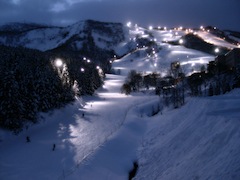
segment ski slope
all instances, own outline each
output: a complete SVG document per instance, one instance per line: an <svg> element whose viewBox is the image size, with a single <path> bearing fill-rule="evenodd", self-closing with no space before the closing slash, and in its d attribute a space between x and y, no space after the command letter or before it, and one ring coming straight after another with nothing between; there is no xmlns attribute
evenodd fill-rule
<svg viewBox="0 0 240 180"><path fill-rule="evenodd" d="M187 75L200 71L201 67L204 66L207 68L207 63L214 60L215 56L195 50L186 48L183 46L175 46L164 43L161 41L172 41L180 39L185 33L185 31L173 30L164 30L162 31L154 30L149 31L154 35L154 38L149 38L155 40L159 47L154 56L149 57L146 52L146 48L139 48L135 51L126 55L122 59L114 61L113 68L115 72L119 72L123 75L127 75L130 70L133 69L139 72L146 73L157 72L164 76L168 75L171 63L176 61L180 62L183 72ZM135 34L143 32L139 30L133 32Z"/></svg>
<svg viewBox="0 0 240 180"><path fill-rule="evenodd" d="M207 42L221 47L225 47L231 49L236 48L240 48L236 45L234 45L230 43L219 37L217 37L210 33L205 31L197 31L198 36L199 36Z"/></svg>
<svg viewBox="0 0 240 180"><path fill-rule="evenodd" d="M212 56L195 50L187 49L181 46L171 46L161 41L181 37L181 31L173 37L170 30L166 31L151 30L157 43L162 48L152 57L147 56L146 49L141 48L113 62L113 69L120 73L116 75L107 74L104 86L98 90L94 96L88 96L78 99L72 104L47 114L41 114L42 118L41 123L28 128L16 136L0 129L0 179L9 180L24 179L28 180L57 179L95 179L106 180L110 179L123 180L128 178L128 172L133 168L133 161L138 160L139 168L136 179L240 179L240 173L239 169L240 163L240 139L239 119L240 115L239 106L240 90L236 89L228 94L221 96L201 98L188 98L186 105L179 109L163 109L162 114L151 117L152 110L161 105L161 99L149 92L143 93L134 93L128 96L120 93L120 89L129 71L133 69L142 72L158 72L165 76L168 72L171 62L176 61L180 62L186 75L193 72L215 58ZM144 29L130 31L132 37ZM26 136L30 137L31 143L26 143ZM52 150L54 144L56 145L56 150Z"/></svg>
<svg viewBox="0 0 240 180"><path fill-rule="evenodd" d="M181 180L182 179L215 179L219 180L234 179L240 179L240 144L239 140L240 136L240 123L239 119L240 115L240 94L240 90L236 89L228 94L221 96L202 98L192 98L185 106L180 109L166 112L148 120L152 122L151 128L145 135L143 139L143 145L139 149L138 154L140 166L136 179L142 180L147 179Z"/></svg>
<svg viewBox="0 0 240 180"><path fill-rule="evenodd" d="M1 136L2 141L0 144L1 153L0 160L0 179L15 179L19 177L22 179L61 179L72 174L82 165L84 166L84 162L91 157L93 153L99 149L101 145L117 132L122 125L126 120L128 112L138 104L140 104L153 97L149 97L138 95L128 97L120 93L120 87L124 78L114 75L108 75L103 89L99 90L97 97L85 97L85 99L79 100L73 104L61 109L48 114L43 115L46 121L45 121L40 124L26 130L17 136L3 133L5 137ZM26 143L26 136L30 136L31 143ZM52 149L54 142L56 145L56 149L53 153Z"/></svg>

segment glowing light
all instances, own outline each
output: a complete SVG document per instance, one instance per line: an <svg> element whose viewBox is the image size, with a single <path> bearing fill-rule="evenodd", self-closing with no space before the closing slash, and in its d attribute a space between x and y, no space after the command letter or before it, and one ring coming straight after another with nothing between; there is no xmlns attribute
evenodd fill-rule
<svg viewBox="0 0 240 180"><path fill-rule="evenodd" d="M83 59L85 62L87 60L85 56Z"/></svg>
<svg viewBox="0 0 240 180"><path fill-rule="evenodd" d="M149 30L152 30L154 28L151 26L149 26Z"/></svg>
<svg viewBox="0 0 240 180"><path fill-rule="evenodd" d="M154 63L154 67L157 67L157 63Z"/></svg>
<svg viewBox="0 0 240 180"><path fill-rule="evenodd" d="M161 29L160 25L159 27L158 25L158 29Z"/></svg>
<svg viewBox="0 0 240 180"><path fill-rule="evenodd" d="M84 72L85 71L84 68L79 69L82 71L80 72Z"/></svg>
<svg viewBox="0 0 240 180"><path fill-rule="evenodd" d="M96 66L96 69L100 69L100 67L98 66Z"/></svg>
<svg viewBox="0 0 240 180"><path fill-rule="evenodd" d="M178 32L175 32L176 37L178 34Z"/></svg>
<svg viewBox="0 0 240 180"><path fill-rule="evenodd" d="M110 59L109 63L111 64L112 62Z"/></svg>
<svg viewBox="0 0 240 180"><path fill-rule="evenodd" d="M164 30L167 30L167 27L164 27Z"/></svg>
<svg viewBox="0 0 240 180"><path fill-rule="evenodd" d="M203 26L199 26L201 27L199 28L203 30L205 28Z"/></svg>
<svg viewBox="0 0 240 180"><path fill-rule="evenodd" d="M89 59L86 61L89 63L92 61Z"/></svg>
<svg viewBox="0 0 240 180"><path fill-rule="evenodd" d="M219 48L217 48L213 51L215 51L215 53L219 53L220 52Z"/></svg>
<svg viewBox="0 0 240 180"><path fill-rule="evenodd" d="M180 25L179 30L182 30L184 28L181 26Z"/></svg>
<svg viewBox="0 0 240 180"><path fill-rule="evenodd" d="M184 43L183 39L180 39L179 42L179 44L183 44Z"/></svg>
<svg viewBox="0 0 240 180"><path fill-rule="evenodd" d="M57 67L61 67L63 64L62 60L61 59L57 59L55 62L55 64Z"/></svg>
<svg viewBox="0 0 240 180"><path fill-rule="evenodd" d="M127 25L129 27L131 27L131 22L128 22Z"/></svg>

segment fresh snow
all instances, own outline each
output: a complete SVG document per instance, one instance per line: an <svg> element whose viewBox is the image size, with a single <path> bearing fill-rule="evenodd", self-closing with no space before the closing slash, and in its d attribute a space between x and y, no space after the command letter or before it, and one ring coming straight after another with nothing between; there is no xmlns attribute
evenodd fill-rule
<svg viewBox="0 0 240 180"><path fill-rule="evenodd" d="M239 47L236 45L232 45L234 44L229 43L223 39L212 34L208 32L204 31L197 31L198 36L199 36L205 40L207 42L221 47L225 47L230 49L237 48Z"/></svg>
<svg viewBox="0 0 240 180"><path fill-rule="evenodd" d="M170 46L161 41L165 38L173 39L168 35L171 31L152 31L152 32L161 48L156 57L147 57L145 48L139 49L132 53L125 56L121 59L114 61L113 68L120 75L107 75L104 86L98 90L94 96L87 96L77 99L73 104L46 114L42 114L41 122L26 129L16 136L0 129L0 179L8 180L23 179L29 180L56 179L98 179L102 180L113 179L120 180L128 178L128 173L133 167L133 161L137 160L139 164L139 169L135 179L240 179L240 140L240 124L239 120L240 114L239 104L240 90L235 90L226 95L200 98L188 98L185 106L178 109L164 108L160 114L151 117L152 111L158 107L162 107L161 98L148 92L140 92L127 96L120 93L120 89L125 80L127 73L133 69L143 72L160 72L164 75L168 73L171 62L179 60L186 74L199 70L200 65L206 65L208 61L213 60L213 56L195 50L187 49L181 46ZM31 143L26 143L26 136L30 137ZM56 150L52 151L53 144L56 144ZM134 34L143 29L138 28ZM181 32L180 34L173 38L180 38Z"/></svg>
<svg viewBox="0 0 240 180"><path fill-rule="evenodd" d="M86 35L84 31L85 30L86 22L84 21L80 21L70 26L64 27L45 27L37 29L29 29L29 31L25 31L20 34L19 37L14 39L16 41L12 41L11 36L6 36L0 37L0 44L2 44L12 46L21 46L33 49L37 49L43 51L45 51L53 49L58 47L65 43L73 37L77 38L76 39L74 44L76 48L82 48L83 39L84 39ZM112 49L116 46L116 42L114 42L114 37L110 37L106 34L100 34L102 33L97 31L93 33L94 39L98 47L104 49ZM100 37L104 40L108 41L108 43L100 42L98 40L99 36ZM114 30L114 26L107 26L111 28ZM17 27L13 27L13 29L18 29ZM3 31L4 29L4 25L2 29ZM1 31L1 26L0 29ZM5 38L2 37L7 37Z"/></svg>
<svg viewBox="0 0 240 180"><path fill-rule="evenodd" d="M218 180L235 179L240 179L240 145L239 141L240 135L240 110L239 106L240 90L238 89L228 94L221 96L202 98L193 98L183 107L179 109L166 112L148 120L152 122L151 129L145 135L142 146L139 150L138 154L140 166L139 172L136 179L162 179L166 180L195 179L214 179Z"/></svg>

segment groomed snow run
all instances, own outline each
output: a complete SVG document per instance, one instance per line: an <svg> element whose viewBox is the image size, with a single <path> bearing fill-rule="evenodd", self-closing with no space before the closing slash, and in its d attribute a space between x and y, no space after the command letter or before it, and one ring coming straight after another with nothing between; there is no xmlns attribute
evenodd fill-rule
<svg viewBox="0 0 240 180"><path fill-rule="evenodd" d="M47 114L42 114L43 118L40 123L26 129L17 136L0 129L0 180L51 180L55 179L90 180L123 180L128 179L128 173L133 167L133 161L138 161L139 167L135 180L152 180L199 179L224 180L229 179L240 180L240 172L240 90L236 89L225 95L211 97L189 98L184 106L178 109L165 108L160 114L150 117L153 110L161 106L161 99L153 94L140 92L127 96L119 92L128 72L132 69L143 72L159 72L166 75L172 61L179 61L186 74L199 70L202 65L206 64L215 57L204 53L179 46L171 46L161 42L164 38L168 38L170 31L154 32L157 42L161 48L154 57L148 57L144 49L137 49L134 53L128 54L121 59L114 61L113 68L121 75L107 75L104 86L96 92L95 96L78 98L74 103ZM25 142L28 135L31 142ZM52 150L54 143L56 148Z"/></svg>

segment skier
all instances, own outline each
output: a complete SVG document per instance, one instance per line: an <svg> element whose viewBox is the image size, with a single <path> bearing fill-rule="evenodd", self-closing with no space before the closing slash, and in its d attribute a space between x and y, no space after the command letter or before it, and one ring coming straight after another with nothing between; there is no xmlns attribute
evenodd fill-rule
<svg viewBox="0 0 240 180"><path fill-rule="evenodd" d="M56 145L54 143L53 146L52 151L54 151L56 147Z"/></svg>
<svg viewBox="0 0 240 180"><path fill-rule="evenodd" d="M28 135L26 138L26 142L30 142L30 139Z"/></svg>

